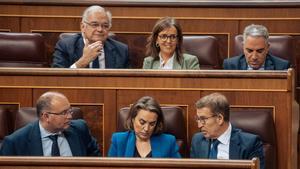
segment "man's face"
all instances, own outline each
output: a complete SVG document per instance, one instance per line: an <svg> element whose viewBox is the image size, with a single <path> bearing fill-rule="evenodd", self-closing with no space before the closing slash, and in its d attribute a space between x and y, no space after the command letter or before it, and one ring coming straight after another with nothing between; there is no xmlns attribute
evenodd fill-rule
<svg viewBox="0 0 300 169"><path fill-rule="evenodd" d="M198 126L198 127L206 139L214 139L220 136L221 132L221 126L223 118L218 117L220 116L215 115L211 112L210 108L206 107L202 107L204 108L197 109L197 114L196 119Z"/></svg>
<svg viewBox="0 0 300 169"><path fill-rule="evenodd" d="M52 101L51 110L45 111L43 113L44 118L46 122L46 127L45 127L48 131L56 133L57 132L62 131L68 128L70 124L70 119L71 121L72 117L71 109L69 101L65 98L61 97L54 97Z"/></svg>
<svg viewBox="0 0 300 169"><path fill-rule="evenodd" d="M258 69L264 64L266 57L267 54L269 50L269 44L267 44L265 38L263 37L253 37L249 36L244 40L244 44L243 49L248 65L254 69Z"/></svg>
<svg viewBox="0 0 300 169"><path fill-rule="evenodd" d="M82 23L81 24L81 31L84 35L84 37L88 40L90 44L97 41L101 41L103 42L107 39L109 32L110 27L109 26L109 21L108 17L105 12L98 12L100 11L92 13L87 17L87 20Z"/></svg>

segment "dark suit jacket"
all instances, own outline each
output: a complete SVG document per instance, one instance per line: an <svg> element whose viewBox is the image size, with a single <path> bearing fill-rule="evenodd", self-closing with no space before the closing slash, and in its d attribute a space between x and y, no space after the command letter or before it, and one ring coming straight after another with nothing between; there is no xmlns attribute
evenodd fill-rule
<svg viewBox="0 0 300 169"><path fill-rule="evenodd" d="M64 68L68 68L78 60L82 56L83 52L84 45L83 38L81 34L81 33L76 34L76 35L64 38L58 41L55 47L55 50L53 54L53 60L52 67ZM128 46L122 43L117 41L110 38L109 38L105 41L104 45L105 57L105 68L127 68L129 67L129 63Z"/></svg>
<svg viewBox="0 0 300 169"><path fill-rule="evenodd" d="M278 57L272 56L274 55L267 54L265 62L265 70L285 70L289 68L290 66L290 65L289 61L282 59ZM223 63L223 67L224 69L233 70L247 70L248 66L246 60L245 55L239 55L241 56L236 56L231 58L225 59Z"/></svg>
<svg viewBox="0 0 300 169"><path fill-rule="evenodd" d="M0 155L23 156L43 156L43 153L41 137L39 123L39 121L34 121L36 122L31 123L16 131L10 135L5 137L2 146L0 150ZM89 130L84 120L72 120L70 126L64 133L65 136L70 146L73 156L100 156L100 152L96 141L90 134Z"/></svg>
<svg viewBox="0 0 300 169"><path fill-rule="evenodd" d="M260 160L260 165L261 169L264 169L265 163L264 159L263 146L262 142L257 135L254 135L249 133L243 132L239 129L232 127L232 131L230 140L229 151L229 159L251 159L254 157L258 157ZM190 156L192 158L208 158L209 154L209 151L210 147L208 139L205 138L202 134L203 133L197 133L192 137Z"/></svg>
<svg viewBox="0 0 300 169"><path fill-rule="evenodd" d="M132 131L128 131L126 132L118 132L113 134L112 136L110 148L108 153L108 157L134 157L135 150L136 144L136 136L134 132ZM169 134L161 134L157 135L153 135L150 139L152 152L152 157L157 158L179 158L181 157L179 153L179 148L176 142L176 140L174 136Z"/></svg>

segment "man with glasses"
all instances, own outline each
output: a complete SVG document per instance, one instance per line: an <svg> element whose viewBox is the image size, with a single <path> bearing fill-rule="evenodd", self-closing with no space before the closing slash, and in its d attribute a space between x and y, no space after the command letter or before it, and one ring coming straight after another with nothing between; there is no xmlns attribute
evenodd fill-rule
<svg viewBox="0 0 300 169"><path fill-rule="evenodd" d="M243 50L244 54L230 58L224 60L223 65L223 69L236 70L282 70L289 69L290 65L289 61L280 58L272 55L268 53L269 51L269 44L268 40L269 38L269 34L267 28L261 25L255 25L253 24L248 26L244 29L243 38Z"/></svg>
<svg viewBox="0 0 300 169"><path fill-rule="evenodd" d="M258 136L248 133L242 131L232 126L229 120L230 109L229 104L225 96L219 93L215 93L205 96L196 102L197 114L195 117L200 132L195 134L192 139L191 146L190 157L193 158L225 159L251 159L257 156L260 160L260 165L261 169L264 169L264 159L263 146L262 142Z"/></svg>
<svg viewBox="0 0 300 169"><path fill-rule="evenodd" d="M88 8L84 11L80 27L82 32L80 33L63 38L57 42L53 56L53 60L52 67L67 68L98 68L103 69L107 68L112 69L129 68L129 63L128 46L109 37L109 31L112 25L112 16L110 12L99 6L95 5Z"/></svg>
<svg viewBox="0 0 300 169"><path fill-rule="evenodd" d="M27 125L10 135L5 137L0 151L0 155L21 156L100 156L100 153L98 145L95 139L90 134L90 132L84 120L72 120L72 109L68 100L63 94L56 92L47 92L39 97L36 104L37 114L40 119Z"/></svg>

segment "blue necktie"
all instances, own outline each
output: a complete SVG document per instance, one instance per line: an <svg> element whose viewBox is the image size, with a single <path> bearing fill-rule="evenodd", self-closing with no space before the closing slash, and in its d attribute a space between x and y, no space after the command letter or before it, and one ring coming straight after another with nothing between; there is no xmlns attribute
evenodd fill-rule
<svg viewBox="0 0 300 169"><path fill-rule="evenodd" d="M209 159L217 159L218 149L218 144L220 143L217 139L213 139L215 140L212 140L211 145L210 154L209 155Z"/></svg>
<svg viewBox="0 0 300 169"><path fill-rule="evenodd" d="M60 156L60 153L57 140L58 136L59 135L49 135L51 136L47 136L52 140L52 145L51 156Z"/></svg>
<svg viewBox="0 0 300 169"><path fill-rule="evenodd" d="M98 57L96 58L95 59L92 64L92 68L99 68L99 62Z"/></svg>

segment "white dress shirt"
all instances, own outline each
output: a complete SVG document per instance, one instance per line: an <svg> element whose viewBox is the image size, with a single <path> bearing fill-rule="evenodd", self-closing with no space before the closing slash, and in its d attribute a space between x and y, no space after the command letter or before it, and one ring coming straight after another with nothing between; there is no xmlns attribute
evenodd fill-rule
<svg viewBox="0 0 300 169"><path fill-rule="evenodd" d="M256 70L265 70L265 63L258 69ZM247 65L247 70L254 70L248 63Z"/></svg>
<svg viewBox="0 0 300 169"><path fill-rule="evenodd" d="M39 121L40 132L41 134L42 147L43 149L43 155L46 156L51 156L52 144L52 140L47 136L56 134L58 135L58 139L57 140L60 153L60 156L72 156L72 153L69 144L67 140L62 132L56 133L52 133L48 132L45 128L44 129Z"/></svg>
<svg viewBox="0 0 300 169"><path fill-rule="evenodd" d="M222 135L217 138L219 141L220 142L218 146L218 150L217 159L229 159L229 152L230 140L232 128L231 124L229 122L229 125L227 129Z"/></svg>
<svg viewBox="0 0 300 169"><path fill-rule="evenodd" d="M165 62L161 56L161 54L159 54L160 60L160 65L159 69L170 70L174 69L173 68L173 64L175 56L175 53L174 53L171 58L170 58L166 61Z"/></svg>

